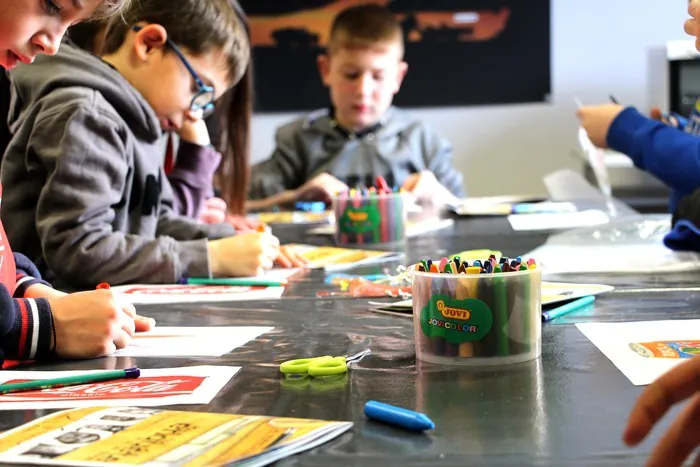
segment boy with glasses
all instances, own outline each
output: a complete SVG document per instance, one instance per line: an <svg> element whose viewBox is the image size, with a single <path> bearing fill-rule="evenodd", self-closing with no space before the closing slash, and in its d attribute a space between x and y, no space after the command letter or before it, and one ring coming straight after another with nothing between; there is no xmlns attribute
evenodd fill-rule
<svg viewBox="0 0 700 467"><path fill-rule="evenodd" d="M201 123L189 138L195 150L211 151L209 135L200 119L213 108L213 102L238 83L247 65L250 49L244 24L229 0L139 0L126 9L123 18L115 18L108 27L102 59L66 44L56 56L37 61L31 70L19 66L11 75L16 100L9 114L14 135L2 165L2 182L12 186L11 196L4 198L2 216L8 227L8 237L51 278L75 286L92 286L103 281L113 284L140 283L174 283L190 276L254 276L271 267L279 252L279 240L268 233L254 232L236 235L232 227L225 223L206 225L176 214L172 207L173 192L162 169L161 132L180 129L186 121Z"/></svg>

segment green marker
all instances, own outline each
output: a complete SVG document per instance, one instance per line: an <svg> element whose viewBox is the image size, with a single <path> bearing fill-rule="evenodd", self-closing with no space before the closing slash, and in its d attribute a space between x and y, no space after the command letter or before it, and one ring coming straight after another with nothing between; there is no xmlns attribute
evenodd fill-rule
<svg viewBox="0 0 700 467"><path fill-rule="evenodd" d="M140 374L140 368L130 368L123 370L115 370L81 375L48 379L30 381L19 383L4 384L0 385L0 394L5 394L19 392L38 390L56 388L111 380L139 378Z"/></svg>
<svg viewBox="0 0 700 467"><path fill-rule="evenodd" d="M283 286L287 285L287 280L276 280L249 278L201 278L194 277L185 279L188 285L217 285L240 286L268 286L272 287L279 286Z"/></svg>

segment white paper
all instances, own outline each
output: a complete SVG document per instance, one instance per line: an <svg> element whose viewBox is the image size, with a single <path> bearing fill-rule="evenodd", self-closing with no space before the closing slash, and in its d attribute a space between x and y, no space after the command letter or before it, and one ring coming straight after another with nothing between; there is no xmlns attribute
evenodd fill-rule
<svg viewBox="0 0 700 467"><path fill-rule="evenodd" d="M633 384L638 386L650 384L662 375L688 359L676 358L644 357L630 348L630 344L661 341L679 341L700 340L700 320L668 320L662 321L611 323L579 323L575 325Z"/></svg>
<svg viewBox="0 0 700 467"><path fill-rule="evenodd" d="M193 366L191 367L156 369L142 369L140 378L115 381L109 381L30 392L22 392L0 395L0 410L49 409L91 407L96 405L113 406L158 406L188 404L208 404L242 367L228 366ZM29 380L55 378L90 374L103 371L0 371L0 382L4 383L15 380Z"/></svg>
<svg viewBox="0 0 700 467"><path fill-rule="evenodd" d="M509 215L507 218L514 231L525 231L548 230L565 229L606 224L610 220L607 214L599 210L583 210L585 211L570 213L548 213L526 214L517 214Z"/></svg>
<svg viewBox="0 0 700 467"><path fill-rule="evenodd" d="M194 285L172 284L160 285L135 284L131 285L117 286L110 288L114 291L127 296L129 301L134 304L198 303L202 302L221 302L255 300L269 300L280 299L284 291L284 287L244 286L214 285ZM283 269L271 269L262 275L258 276L235 278L240 279L279 281L287 279L297 272L299 268Z"/></svg>
<svg viewBox="0 0 700 467"><path fill-rule="evenodd" d="M221 302L256 300L269 300L280 299L284 291L284 287L257 287L213 285L145 285L136 284L128 286L111 287L114 291L119 292L127 296L129 301L135 305L154 304L190 303Z"/></svg>
<svg viewBox="0 0 700 467"><path fill-rule="evenodd" d="M273 327L234 326L222 327L164 327L156 326L152 331L135 334L126 348L116 351L112 356L149 357L166 357L221 356L241 346L274 329Z"/></svg>

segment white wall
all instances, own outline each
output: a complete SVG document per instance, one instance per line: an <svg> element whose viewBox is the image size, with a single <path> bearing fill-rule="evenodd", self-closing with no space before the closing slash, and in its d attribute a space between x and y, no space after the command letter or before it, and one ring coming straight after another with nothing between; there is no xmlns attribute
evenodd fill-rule
<svg viewBox="0 0 700 467"><path fill-rule="evenodd" d="M470 195L490 195L505 191L488 183L487 174L499 174L513 180L505 193L545 193L541 179L544 174L560 168L580 168L577 150L574 95L587 104L607 102L611 93L622 103L636 106L645 111L654 104L666 108L666 79L665 44L668 40L689 39L683 31L683 23L687 15L687 0L552 0L552 102L545 104L510 105L412 110L414 114L439 130L441 134L452 142L455 154L455 166L464 173ZM273 137L275 128L293 118L295 114L271 114L254 116L252 146L254 162L267 158L273 148Z"/></svg>

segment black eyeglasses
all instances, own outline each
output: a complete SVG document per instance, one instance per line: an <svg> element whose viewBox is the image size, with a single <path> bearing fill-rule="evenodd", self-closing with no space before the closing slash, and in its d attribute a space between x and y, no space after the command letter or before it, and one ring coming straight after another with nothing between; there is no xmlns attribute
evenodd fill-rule
<svg viewBox="0 0 700 467"><path fill-rule="evenodd" d="M191 111L202 111L204 118L210 116L214 110L215 91L213 87L205 84L187 60L174 42L169 39L166 39L167 44L170 46L182 62L194 80L197 87L197 91L190 104ZM141 30L141 26L136 25L131 28L137 32Z"/></svg>

